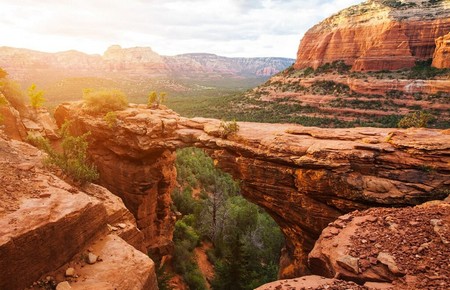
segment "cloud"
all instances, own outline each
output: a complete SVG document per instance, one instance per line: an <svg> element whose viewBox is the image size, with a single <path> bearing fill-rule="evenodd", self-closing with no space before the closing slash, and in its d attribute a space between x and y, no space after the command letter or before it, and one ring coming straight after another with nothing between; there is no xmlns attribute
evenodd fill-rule
<svg viewBox="0 0 450 290"><path fill-rule="evenodd" d="M0 0L0 24L2 28L2 39L0 44L49 51L75 49L91 53L102 53L110 44L119 44L123 46L151 46L157 53L169 55L191 52L208 52L230 56L278 56L295 57L300 39L307 29L319 21L345 7L361 2L361 0L313 0L309 1L295 0L172 0L163 1L157 0L82 0L69 2L56 0L18 0L12 1Z"/></svg>

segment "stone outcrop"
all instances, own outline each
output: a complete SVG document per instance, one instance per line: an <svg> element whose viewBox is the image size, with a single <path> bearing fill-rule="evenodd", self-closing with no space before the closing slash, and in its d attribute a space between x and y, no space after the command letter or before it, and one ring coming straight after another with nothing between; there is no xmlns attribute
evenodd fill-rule
<svg viewBox="0 0 450 290"><path fill-rule="evenodd" d="M450 31L448 34L439 37L435 40L436 46L435 52L434 52L432 65L437 68L450 68Z"/></svg>
<svg viewBox="0 0 450 290"><path fill-rule="evenodd" d="M100 186L90 185L80 189L63 181L43 166L44 153L29 145L18 141L8 140L1 134L0 140L0 230L0 289L25 289L37 281L35 285L63 282L68 279L64 274L70 261L75 269L78 277L71 277L69 282L74 289L99 289L98 285L105 285L109 289L157 289L153 261L145 254L144 235L137 229L135 219L119 198ZM89 250L100 256L103 262L88 266L83 258ZM76 287L77 283L83 286Z"/></svg>
<svg viewBox="0 0 450 290"><path fill-rule="evenodd" d="M251 201L265 208L280 226L286 238L287 247L283 259L282 277L294 277L308 272L306 265L307 254L313 247L322 230L343 213L375 206L402 206L419 204L428 200L445 198L450 188L450 134L446 131L419 129L402 130L373 128L331 129L310 128L292 125L249 123L239 123L239 133L222 139L219 120L197 118L191 119L182 118L170 110L148 109L143 105L132 105L128 109L117 112L117 127L110 128L101 116L90 116L85 113L81 103L59 105L54 115L60 125L66 119L73 120L73 133L91 132L90 155L102 174L99 182L121 197L137 219L139 228L144 232L147 247L163 253L171 238L171 232L174 219L170 210L170 194L175 176L173 161L175 148L190 146L202 147L216 160L219 166L241 181L242 194Z"/></svg>
<svg viewBox="0 0 450 290"><path fill-rule="evenodd" d="M58 138L57 131L57 126L47 110L41 108L34 110L24 105L20 108L15 108L9 101L6 105L0 106L0 114L2 121L0 124L3 128L4 133L10 138L21 141L25 141L28 135L29 134L38 135L49 138L50 140L54 140ZM0 93L0 98L5 97Z"/></svg>
<svg viewBox="0 0 450 290"><path fill-rule="evenodd" d="M357 211L340 217L323 230L321 236L309 256L309 264L313 273L331 278L338 278L355 281L361 283L368 282L381 282L393 289L445 289L450 283L450 270L448 266L448 258L450 254L450 203L434 201L415 207L398 209L390 208L374 208L361 212Z"/></svg>
<svg viewBox="0 0 450 290"><path fill-rule="evenodd" d="M281 280L265 284L255 289L258 290L283 290L306 289L310 290L317 289L335 289L358 290L367 290L367 287L361 286L355 283L336 279L332 279L314 275L309 276L305 276L293 279Z"/></svg>
<svg viewBox="0 0 450 290"><path fill-rule="evenodd" d="M298 69L309 67L317 68L321 65L335 61L342 60L356 71L395 70L414 66L416 60L426 60L432 58L435 47L435 39L450 31L450 6L448 1L423 1L419 0L395 1L370 0L361 4L350 7L326 19L309 30L303 38L298 49L297 60L294 67Z"/></svg>

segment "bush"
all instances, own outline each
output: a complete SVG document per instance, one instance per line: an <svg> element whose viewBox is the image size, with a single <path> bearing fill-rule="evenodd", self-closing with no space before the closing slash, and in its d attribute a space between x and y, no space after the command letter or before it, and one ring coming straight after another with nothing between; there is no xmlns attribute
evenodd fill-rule
<svg viewBox="0 0 450 290"><path fill-rule="evenodd" d="M431 115L428 113L422 111L418 112L411 113L403 117L398 123L398 127L400 128L421 127L427 127L428 123L431 119Z"/></svg>
<svg viewBox="0 0 450 290"><path fill-rule="evenodd" d="M93 181L99 178L99 175L94 165L90 164L87 159L87 151L88 145L87 138L90 133L86 133L80 136L72 136L69 132L70 123L66 123L61 127L62 144L61 142L62 149L62 153L56 152L50 144L49 140L40 136L35 136L29 135L27 138L29 142L44 151L48 154L47 163L57 166L63 170L67 174L73 178L83 183Z"/></svg>
<svg viewBox="0 0 450 290"><path fill-rule="evenodd" d="M239 130L239 126L236 121L235 119L231 121L224 121L222 120L220 124L220 136L223 138L227 138L228 136L236 134Z"/></svg>
<svg viewBox="0 0 450 290"><path fill-rule="evenodd" d="M147 107L150 108L159 107L160 104L164 104L166 101L167 92L160 92L158 96L158 93L155 91L151 91L149 94L147 102Z"/></svg>
<svg viewBox="0 0 450 290"><path fill-rule="evenodd" d="M117 114L114 112L111 111L106 113L103 119L108 125L108 127L112 129L113 128L117 126Z"/></svg>
<svg viewBox="0 0 450 290"><path fill-rule="evenodd" d="M128 105L128 101L126 95L122 91L114 89L110 90L104 90L94 91L87 89L83 91L84 108L88 112L94 114L103 114L111 111L124 110Z"/></svg>

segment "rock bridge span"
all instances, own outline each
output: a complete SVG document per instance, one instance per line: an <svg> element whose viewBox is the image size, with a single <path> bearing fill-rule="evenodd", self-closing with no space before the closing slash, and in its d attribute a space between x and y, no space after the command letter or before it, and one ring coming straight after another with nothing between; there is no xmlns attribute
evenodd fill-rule
<svg viewBox="0 0 450 290"><path fill-rule="evenodd" d="M91 131L89 153L99 170L101 178L99 182L121 198L137 219L138 226L144 233L148 249L160 255L168 254L170 250L175 218L170 208L171 202L170 195L176 183L175 152L177 148L194 146L205 149L223 170L232 174L234 178L241 181L241 191L244 197L265 209L279 225L286 238L286 248L280 262L280 277L296 277L308 272L306 264L307 255L323 229L340 215L347 212L377 206L403 206L414 205L429 200L446 198L450 191L450 131L423 129L412 129L406 130L373 128L325 129L288 124L239 123L239 132L227 137L220 137L220 120L181 117L171 110L148 109L143 105L132 105L124 111L117 111L117 123L111 127L101 116L92 116L84 113L81 103L65 103L56 108L55 117L59 125L66 120L73 120L72 130L76 135Z"/></svg>

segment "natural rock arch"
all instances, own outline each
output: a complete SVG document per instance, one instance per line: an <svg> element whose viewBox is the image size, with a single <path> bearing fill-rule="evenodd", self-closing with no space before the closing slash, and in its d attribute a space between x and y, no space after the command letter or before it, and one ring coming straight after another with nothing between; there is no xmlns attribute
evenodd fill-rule
<svg viewBox="0 0 450 290"><path fill-rule="evenodd" d="M148 109L142 105L132 105L126 110L117 112L118 121L116 127L109 127L101 116L95 117L85 114L80 103L60 105L54 114L59 125L66 119L73 121L73 133L91 132L90 155L101 173L100 183L122 198L137 220L138 226L144 233L148 249L163 255L170 252L173 227L175 218L170 209L170 194L175 184L176 174L174 164L176 148L191 146L203 148L211 155L220 167L241 181L241 190L244 197L265 209L280 226L286 238L286 248L281 261L280 277L295 277L308 272L306 264L307 255L323 228L344 212L376 206L404 206L418 204L424 201L443 198L450 192L450 135L448 131L421 129L406 130L371 128L337 129L325 129L286 124L239 123L240 129L238 133L227 138L220 137L219 120L198 118L189 119L181 117L172 111Z"/></svg>

